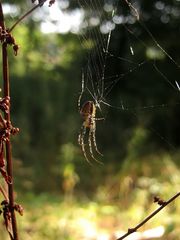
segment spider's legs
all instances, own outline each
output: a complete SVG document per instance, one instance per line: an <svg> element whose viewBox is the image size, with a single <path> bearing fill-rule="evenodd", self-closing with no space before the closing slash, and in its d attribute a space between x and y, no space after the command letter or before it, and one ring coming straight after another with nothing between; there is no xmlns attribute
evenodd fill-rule
<svg viewBox="0 0 180 240"><path fill-rule="evenodd" d="M96 142L96 138L95 134L96 130L96 126L94 123L94 126L92 130L92 138L93 142L96 152L102 156L104 155L98 150Z"/></svg>
<svg viewBox="0 0 180 240"><path fill-rule="evenodd" d="M80 113L81 105L81 100L84 90L84 73L82 73L82 81L81 92L78 99L78 107Z"/></svg>
<svg viewBox="0 0 180 240"><path fill-rule="evenodd" d="M95 140L95 131L94 127L93 127L89 129L89 133L88 142L91 156L94 160L100 164L104 164L100 161L99 161L94 157L92 147L92 142L93 140L93 144ZM97 151L97 146L94 144L96 150L99 154L103 155Z"/></svg>
<svg viewBox="0 0 180 240"><path fill-rule="evenodd" d="M85 158L90 165L92 165L92 164L89 160L86 154L85 145L84 140L86 133L86 127L82 126L81 131L79 134L78 138L78 142L81 147L81 149Z"/></svg>

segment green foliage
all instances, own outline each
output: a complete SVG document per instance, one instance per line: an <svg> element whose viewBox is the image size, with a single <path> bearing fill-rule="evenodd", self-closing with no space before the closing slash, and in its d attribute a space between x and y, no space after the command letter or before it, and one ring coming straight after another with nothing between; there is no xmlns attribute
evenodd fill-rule
<svg viewBox="0 0 180 240"><path fill-rule="evenodd" d="M128 173L138 177L143 174L147 175L150 167L145 166L148 158L152 163L152 170L157 165L156 161L163 152L165 156L170 145L179 146L179 138L177 134L178 114L177 95L173 94L168 84L162 88L158 73L150 65L139 69L130 75L125 76L111 92L107 101L116 106L121 104L121 100L133 111L110 110L106 118L106 109L102 112L106 119L104 123L97 123L97 142L105 156L102 160L106 164L102 166L95 166L91 169L84 159L77 143L77 136L81 126L77 106L77 101L81 86L81 73L82 63L87 61L85 53L93 48L96 39L86 39L80 44L77 36L70 33L65 35L59 34L43 35L39 30L38 23L30 19L25 24L21 24L14 30L13 34L20 47L19 55L15 58L10 50L10 61L12 104L12 116L14 124L20 127L20 133L14 140L14 147L15 169L18 181L16 181L18 188L34 191L64 191L64 182L72 182L72 191L83 192L88 189L88 195L102 187L106 180L111 184L111 180L107 180L112 177L112 183L116 179L119 173L123 176ZM130 35L128 40L127 35L120 25L112 32L111 45L111 52L129 59L130 55L128 42L130 41L136 50L134 61L138 62L147 55L148 59L155 58L159 65L167 69L166 76L171 76L174 72L174 68L169 68L169 63L165 57L164 53L159 50L145 30L140 36L146 45ZM161 40L165 33L159 21L154 27L152 16L147 25L153 32L157 41ZM166 108L155 108L151 111L147 109L141 111L141 107L151 105L155 106L162 103L171 104ZM174 43L173 39L163 38L163 45L172 48ZM125 62L121 62L119 66L123 72L128 71L130 66ZM108 70L113 75L118 74L116 63ZM173 31L173 27L169 21L169 31ZM157 172L162 168L160 163L157 168ZM48 175L48 181L43 181ZM137 29L142 27L136 24ZM153 154L156 149L157 156ZM13 25L9 21L8 26ZM176 53L172 56L176 59Z"/></svg>
<svg viewBox="0 0 180 240"><path fill-rule="evenodd" d="M16 60L12 55L10 62L12 70L12 114L14 123L20 125L21 132L18 137L14 140L14 157L22 161L25 168L32 168L31 177L27 176L31 182L36 176L40 177L32 183L37 189L56 189L55 177L53 168L56 168L57 158L59 149L62 143L68 142L72 136L73 132L76 133L77 125L76 117L77 113L77 102L78 94L73 94L78 92L80 86L76 83L80 80L80 70L79 66L81 59L80 55L76 61L75 56L79 54L80 48L77 38L71 34L62 36L44 36L36 29L30 29L24 26L20 26L15 34L17 34L16 40L21 39L21 32L24 40L20 40L21 49ZM43 179L45 175L51 176L48 182L45 185ZM71 115L73 112L73 118ZM22 147L22 142L24 143ZM58 167L60 166L58 162Z"/></svg>
<svg viewBox="0 0 180 240"><path fill-rule="evenodd" d="M106 204L93 201L85 201L82 199L77 201L66 199L64 200L52 195L34 195L30 194L19 197L18 201L22 202L25 209L23 220L21 216L18 217L18 221L20 230L20 239L42 240L40 239L49 240L60 239L64 240L83 239L93 239L91 238L99 239L104 237L109 238L115 236L113 235L119 236L129 227L133 227L148 214L157 208L157 205L151 203L150 198L148 200L147 192L139 189L134 196L134 203L127 207L117 202L113 204L112 203ZM179 234L178 226L180 219L177 213L178 206L178 202L174 202L169 207L159 214L159 217L154 218L138 232L142 232L153 229L158 232L159 229L164 232L160 240L165 240L169 239L178 240ZM7 233L3 232L0 225L1 236L4 240L8 239ZM151 233L149 231L149 238Z"/></svg>

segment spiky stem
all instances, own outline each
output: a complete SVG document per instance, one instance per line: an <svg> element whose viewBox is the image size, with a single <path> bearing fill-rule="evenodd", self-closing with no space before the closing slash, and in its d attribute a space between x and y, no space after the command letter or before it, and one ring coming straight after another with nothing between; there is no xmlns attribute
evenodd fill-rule
<svg viewBox="0 0 180 240"><path fill-rule="evenodd" d="M14 207L14 193L13 174L12 154L11 151L11 143L9 138L9 141L6 141L6 155L7 171L9 178L10 176L11 181L12 182L8 183L8 189L9 207L11 215L12 232L13 236L13 240L19 240L18 235L16 219ZM10 88L9 73L8 62L7 49L7 45L8 44L4 43L2 45L2 57L3 77L3 84L4 90L3 88L4 97L10 97ZM3 31L4 30L5 30L4 16L3 15L2 3L0 1L0 25ZM9 110L6 114L5 112L5 119L10 125L11 115L10 117L10 112Z"/></svg>

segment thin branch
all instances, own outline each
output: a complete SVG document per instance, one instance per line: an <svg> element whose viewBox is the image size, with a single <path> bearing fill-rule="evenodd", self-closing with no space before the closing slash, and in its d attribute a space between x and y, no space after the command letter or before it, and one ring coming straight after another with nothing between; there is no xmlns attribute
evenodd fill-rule
<svg viewBox="0 0 180 240"><path fill-rule="evenodd" d="M11 31L22 21L28 16L36 9L41 6L43 6L41 5L47 0L44 0L43 3L42 2L36 5L27 12L21 17L17 20L9 30L9 32L13 32Z"/></svg>
<svg viewBox="0 0 180 240"><path fill-rule="evenodd" d="M159 212L164 208L178 197L180 196L180 192L179 192L176 194L171 198L167 201L162 203L162 205L148 216L141 222L133 228L129 228L127 232L127 233L124 234L124 235L117 239L117 240L121 240L125 238L129 235L135 232L147 222L152 218Z"/></svg>

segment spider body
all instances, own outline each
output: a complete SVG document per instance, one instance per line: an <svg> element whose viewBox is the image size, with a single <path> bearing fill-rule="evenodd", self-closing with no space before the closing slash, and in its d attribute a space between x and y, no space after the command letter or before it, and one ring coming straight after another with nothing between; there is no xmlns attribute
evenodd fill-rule
<svg viewBox="0 0 180 240"><path fill-rule="evenodd" d="M99 151L96 144L96 139L95 135L96 131L96 120L101 120L104 118L96 118L96 106L93 101L86 101L82 106L79 111L80 111L80 114L83 120L83 125L82 123L81 131L78 138L78 141L81 146L82 151L87 161L90 163L90 162L87 156L85 148L85 139L87 130L87 128L89 132L88 135L88 142L90 154L93 159L98 162L101 163L94 157L93 152L92 143L95 149L98 154L102 155Z"/></svg>
<svg viewBox="0 0 180 240"><path fill-rule="evenodd" d="M83 121L84 119L83 125L84 127L89 128L91 129L95 123L96 107L94 103L92 102L94 101L88 101L84 103L80 111L80 113L82 117Z"/></svg>

